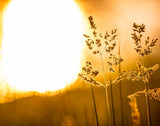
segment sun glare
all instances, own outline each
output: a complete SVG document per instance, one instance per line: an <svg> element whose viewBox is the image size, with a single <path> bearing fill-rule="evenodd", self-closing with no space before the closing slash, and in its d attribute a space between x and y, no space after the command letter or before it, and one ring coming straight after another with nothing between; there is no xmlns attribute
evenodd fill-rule
<svg viewBox="0 0 160 126"><path fill-rule="evenodd" d="M43 92L47 90L55 90L63 88L68 84L72 82L76 77L80 67L81 44L82 26L81 24L82 16L79 9L73 0L12 0L9 4L4 14L3 27L2 55L2 68L6 79L9 84L12 88L24 91L38 91Z"/></svg>

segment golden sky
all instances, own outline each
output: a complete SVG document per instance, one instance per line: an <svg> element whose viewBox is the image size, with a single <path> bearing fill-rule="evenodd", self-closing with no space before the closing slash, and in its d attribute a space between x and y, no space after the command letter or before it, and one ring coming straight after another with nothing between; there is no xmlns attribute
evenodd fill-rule
<svg viewBox="0 0 160 126"><path fill-rule="evenodd" d="M132 62L137 58L137 54L135 53L134 46L133 42L131 38L132 26L133 22L139 23L140 24L144 23L146 26L146 36L149 36L148 35L152 38L160 38L160 24L159 22L160 18L159 14L160 10L160 1L158 0L75 0L79 6L82 14L83 14L84 23L84 27L85 27L84 33L87 34L89 33L89 26L87 17L88 15L92 15L93 16L99 31L103 32L107 31L111 32L110 31L115 28L118 28L118 37L117 42L121 42L121 53L122 57L126 60L128 60L124 63L129 64ZM0 42L1 44L2 32L2 10L0 10ZM156 51L156 56L160 56L159 49L158 49L160 46L158 46ZM86 57L88 58L92 57L89 55L91 54L86 51ZM4 0L0 0L0 4L4 3ZM64 9L63 7L61 14L63 15ZM80 40L81 42L85 44L84 40ZM65 59L67 57L65 56L61 56ZM52 50L51 46L49 46L51 51ZM40 56L39 61L41 61L41 57ZM30 5L29 1L27 5ZM58 8L57 6L58 10L60 10L59 6ZM31 9L27 11L31 12ZM1 49L1 45L0 43L0 47ZM46 49L48 50L48 46ZM68 50L65 52L69 52ZM60 5L61 3L57 4ZM52 32L51 35L52 37ZM43 43L42 46L43 48Z"/></svg>
<svg viewBox="0 0 160 126"><path fill-rule="evenodd" d="M93 15L98 26L102 31L107 29L108 30L109 30L115 27L118 27L120 39L124 43L121 43L126 45L125 41L129 41L128 40L129 37L125 37L130 35L131 30L131 26L133 22L141 23L145 23L147 27L148 31L147 29L148 34L152 35L153 33L156 37L160 38L160 24L159 22L160 18L159 14L160 10L160 1L158 0L74 0L78 3L86 21L87 23L87 17L89 14ZM1 7L3 6L5 2L10 0L0 0ZM2 22L1 24L2 16L0 12L0 30L2 27ZM86 24L86 29L88 28L88 24ZM1 39L1 34L0 36L0 41Z"/></svg>
<svg viewBox="0 0 160 126"><path fill-rule="evenodd" d="M160 1L158 0L76 0L80 7L84 15L85 20L86 24L86 33L90 32L89 31L89 24L87 24L87 18L88 14L93 16L98 27L100 31L109 31L117 26L118 30L118 39L121 43L122 56L127 59L128 58L128 54L131 55L136 56L136 54L133 48L134 45L130 35L132 31L132 26L133 22L140 24L144 23L146 26L146 30L145 37L149 36L152 38L160 38L160 25L159 20L160 22L160 15L159 17L160 11ZM159 48L160 46L157 46L156 53L159 57L160 55ZM132 57L131 61L134 58Z"/></svg>

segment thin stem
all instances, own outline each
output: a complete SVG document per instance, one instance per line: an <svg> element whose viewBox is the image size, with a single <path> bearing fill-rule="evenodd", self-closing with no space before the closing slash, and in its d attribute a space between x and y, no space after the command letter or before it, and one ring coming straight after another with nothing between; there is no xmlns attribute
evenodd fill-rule
<svg viewBox="0 0 160 126"><path fill-rule="evenodd" d="M111 74L110 77L110 82L111 92L111 96L112 100L111 98L112 106L113 118L113 125L115 126L115 119L114 110L113 97L112 85Z"/></svg>
<svg viewBox="0 0 160 126"><path fill-rule="evenodd" d="M146 102L146 106L147 116L148 126L151 126L151 120L150 107L149 101L148 90L148 85L145 81L145 85L146 95L145 94ZM141 58L142 62L143 66L144 64L143 59L143 55Z"/></svg>
<svg viewBox="0 0 160 126"><path fill-rule="evenodd" d="M109 99L107 87L105 88L106 100L107 107L108 115L109 125L111 125L111 121L110 117L111 113L110 115L109 103ZM106 85L106 81L105 72L103 60L101 49L99 47L101 60L102 67L104 78L104 85Z"/></svg>
<svg viewBox="0 0 160 126"><path fill-rule="evenodd" d="M121 107L121 112L122 122L122 126L124 125L124 121L123 112L123 104L122 91L121 80L119 83L120 89L119 87L120 91L120 95ZM119 64L119 75L121 72L121 61ZM120 44L119 42L119 47L118 51L119 57L121 53L120 52Z"/></svg>
<svg viewBox="0 0 160 126"><path fill-rule="evenodd" d="M100 54L102 67L103 72L104 76L104 84L106 84L106 82L105 72L103 60L101 49L100 50Z"/></svg>
<svg viewBox="0 0 160 126"><path fill-rule="evenodd" d="M93 101L95 113L97 126L99 126L98 117L96 106L94 94L93 88L91 83L91 89Z"/></svg>
<svg viewBox="0 0 160 126"><path fill-rule="evenodd" d="M146 104L147 114L148 126L151 126L151 120L150 107L149 99L148 92L148 85L149 84L145 83L145 87L146 93L145 97L146 99Z"/></svg>
<svg viewBox="0 0 160 126"><path fill-rule="evenodd" d="M104 52L107 46L106 45L102 51L102 54Z"/></svg>

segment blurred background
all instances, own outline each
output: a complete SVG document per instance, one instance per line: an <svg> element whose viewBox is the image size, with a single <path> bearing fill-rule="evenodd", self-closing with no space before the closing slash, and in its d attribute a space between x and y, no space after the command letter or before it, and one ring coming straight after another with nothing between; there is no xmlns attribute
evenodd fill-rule
<svg viewBox="0 0 160 126"><path fill-rule="evenodd" d="M91 86L87 83L80 79L76 79L78 80L71 85L62 90L53 93L49 92L42 95L36 92L20 92L16 93L5 88L0 90L2 92L5 90L4 94L1 93L0 116L0 126L45 126L43 125L51 126L96 126L96 120L93 103L91 90ZM133 21L139 24L145 23L146 27L146 31L145 35L148 36L148 35L152 38L160 38L160 15L159 17L160 9L160 0L75 0L79 7L83 15L84 23L84 33L89 34L90 32L88 19L87 18L89 14L93 16L99 31L103 32L110 31L114 28L118 28L118 37L117 42L121 43L120 47L121 55L125 60L122 64L121 69L126 70L130 69L134 67L138 57L134 49L134 44L131 38L132 28ZM117 126L121 126L123 121L123 126L132 126L131 109L129 105L129 100L127 96L134 93L139 90L143 90L145 85L141 82L133 82L124 80L121 84L122 94L122 102L120 96L120 87L117 83L113 85L113 99L114 111L115 123ZM101 126L107 126L107 114L105 96L105 91L103 87L97 87L93 86L98 116L99 124ZM160 124L159 117L160 109L160 102L150 99L151 121L153 126L159 126ZM141 125L146 126L147 122L145 99L144 95L137 97L138 108L140 113ZM146 67L150 67L157 63L160 64L160 55L159 46L159 40L155 49L155 53L150 56L147 56L144 60ZM84 61L91 61L98 66L100 65L98 57L95 58L88 50L88 49L84 47L82 65ZM151 78L149 85L150 89L156 88L160 88L160 71L158 70ZM7 4L9 0L0 0L0 44L2 41L2 29L3 11ZM103 77L101 75L98 77L99 81L103 81ZM113 78L119 73L117 72L113 75L111 75Z"/></svg>

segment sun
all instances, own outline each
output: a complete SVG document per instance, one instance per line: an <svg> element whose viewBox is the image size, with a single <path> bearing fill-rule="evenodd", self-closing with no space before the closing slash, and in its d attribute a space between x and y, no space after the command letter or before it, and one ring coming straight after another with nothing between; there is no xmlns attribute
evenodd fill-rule
<svg viewBox="0 0 160 126"><path fill-rule="evenodd" d="M63 88L70 83L75 79L80 68L81 45L82 25L82 16L79 9L74 1L70 0L12 0L9 4L4 14L3 27L2 54L2 68L7 81L11 87L18 90L27 91L39 91L41 92L49 90L57 90Z"/></svg>

